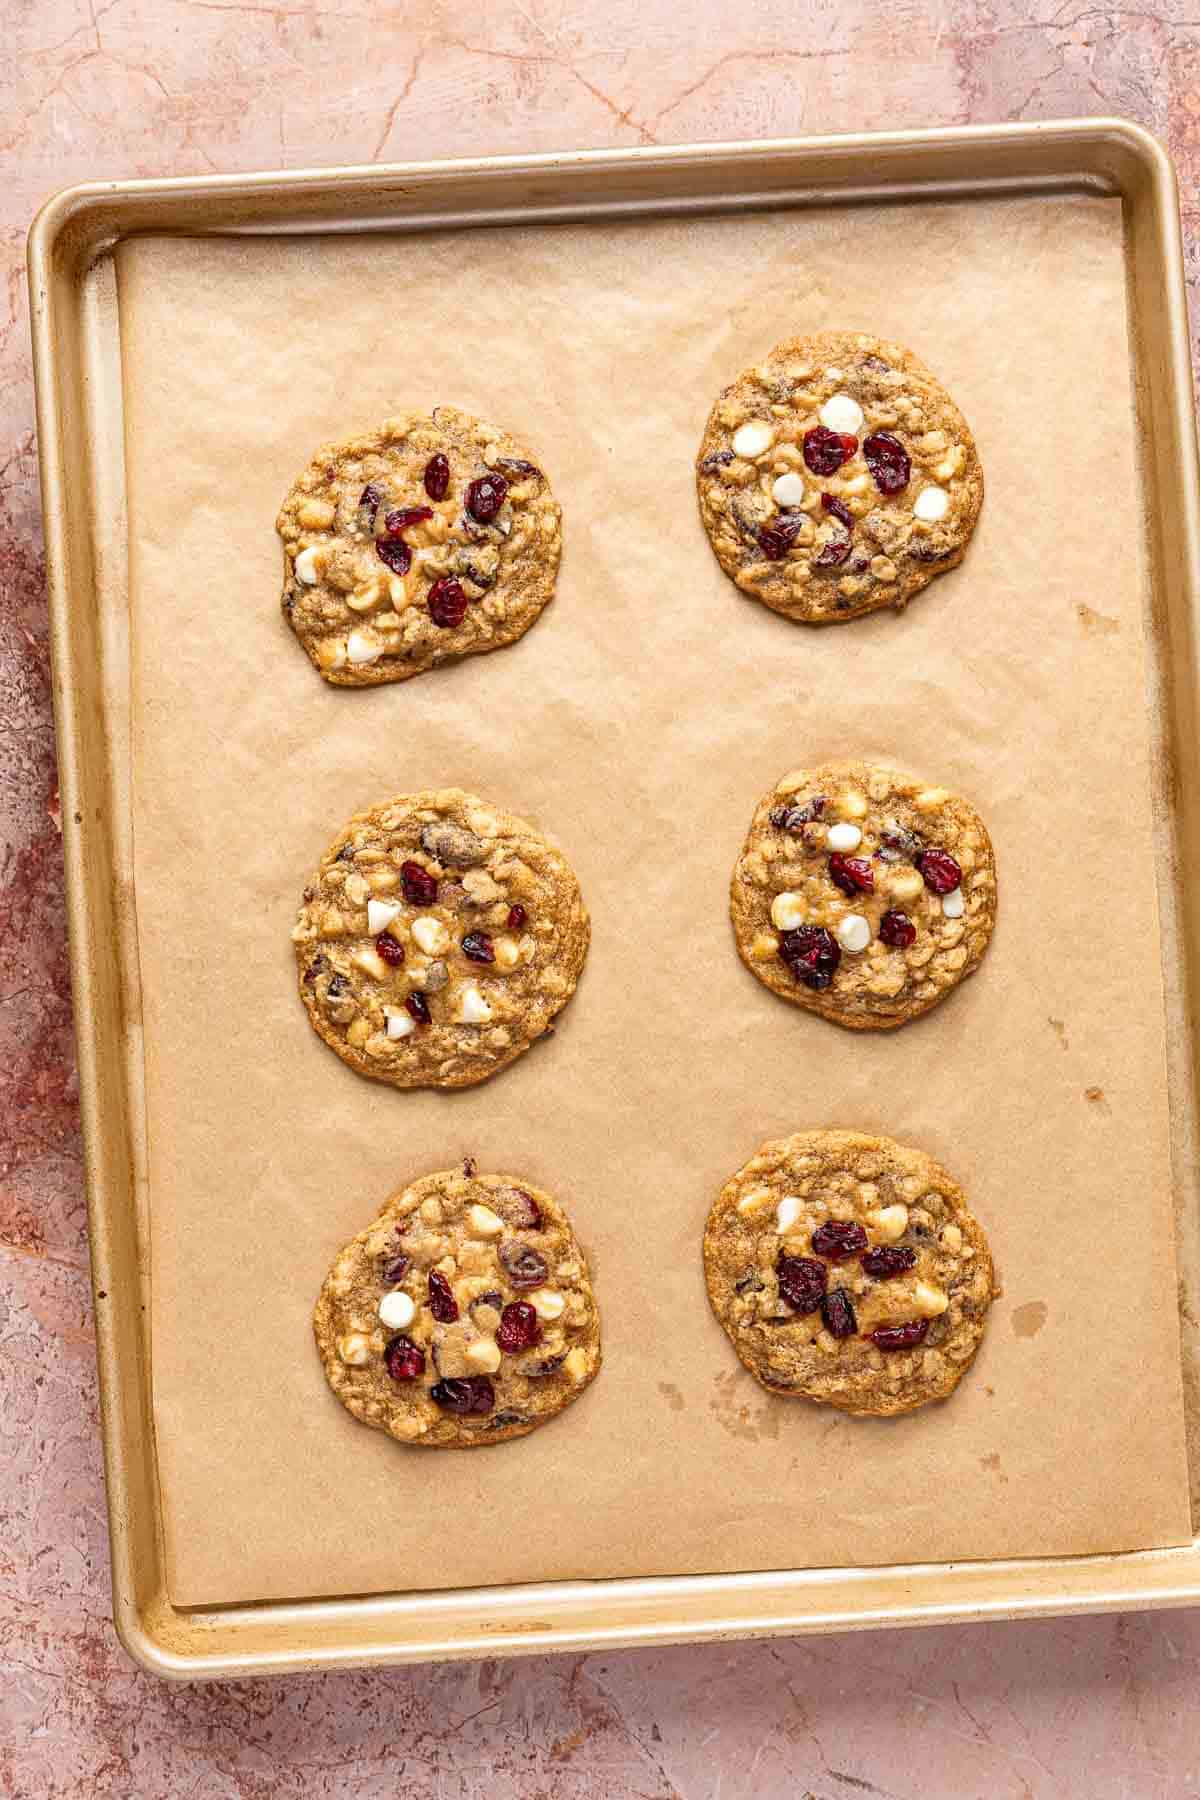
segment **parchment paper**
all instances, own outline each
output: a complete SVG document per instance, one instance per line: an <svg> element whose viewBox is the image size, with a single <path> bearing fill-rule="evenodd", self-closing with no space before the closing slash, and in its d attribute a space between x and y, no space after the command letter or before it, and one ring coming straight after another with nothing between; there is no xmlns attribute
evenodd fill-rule
<svg viewBox="0 0 1200 1800"><path fill-rule="evenodd" d="M1042 200L323 241L140 240L120 248L135 649L137 898L145 1001L152 1225L154 1403L173 1600L182 1604L525 1580L1082 1552L1173 1544L1188 1537L1142 640L1144 606L1118 202ZM508 1072L463 1095L401 1094L356 1078L314 1038L296 998L289 930L307 873L352 809L408 789L452 782L494 797L555 833L573 860L595 919L591 960L558 1032ZM950 1403L889 1424L766 1397L736 1362L707 1305L699 1262L702 1221L719 1184L768 1137L823 1123L860 1127L924 1146L959 1176L990 1233L1005 1285L979 1362ZM989 494L968 562L897 616L817 631L792 625L742 596L719 572L698 525L690 467L707 409L721 384L785 333L827 326L874 328L923 352L964 408L980 444ZM516 1446L457 1455L407 1450L354 1422L327 1391L310 1336L310 1308L331 1257L396 1185L468 1153L561 1195L592 1257L607 1359L596 1387L561 1419ZM358 693L324 687L280 621L275 509L318 441L445 399L524 434L550 472L566 518L560 596L519 646L399 686ZM929 1016L895 1034L847 1034L774 1000L736 961L726 909L727 877L757 796L790 765L861 751L963 788L988 820L1000 861L1001 921L981 972Z"/></svg>

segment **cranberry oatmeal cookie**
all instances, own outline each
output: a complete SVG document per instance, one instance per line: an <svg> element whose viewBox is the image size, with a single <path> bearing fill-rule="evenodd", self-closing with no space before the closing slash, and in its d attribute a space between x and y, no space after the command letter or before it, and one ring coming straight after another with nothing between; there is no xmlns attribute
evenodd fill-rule
<svg viewBox="0 0 1200 1800"><path fill-rule="evenodd" d="M451 658L493 650L523 635L553 596L561 546L561 512L544 474L509 435L447 405L430 415L402 414L360 437L320 447L285 499L275 525L284 544L283 614L321 675L335 685L367 686L407 679Z"/></svg>
<svg viewBox="0 0 1200 1800"><path fill-rule="evenodd" d="M356 1418L405 1442L436 1447L471 1447L525 1435L575 1401L600 1369L599 1317L583 1253L563 1211L550 1196L507 1175L479 1175L469 1160L460 1169L428 1174L393 1196L378 1217L339 1254L322 1288L314 1313L314 1331L328 1381L336 1396Z"/></svg>
<svg viewBox="0 0 1200 1800"><path fill-rule="evenodd" d="M838 1130L816 1130L768 1143L724 1187L707 1218L703 1258L710 1301L743 1364L772 1392L829 1404L855 1414L892 1415L950 1395L979 1349L995 1287L988 1243L959 1186L929 1155L885 1138Z"/></svg>
<svg viewBox="0 0 1200 1800"><path fill-rule="evenodd" d="M575 875L561 852L527 822L460 789L410 793L355 815L327 851L305 893L293 934L302 1000L316 1033L358 1073L401 1087L473 1085L510 1063L543 1034L573 993L586 955L591 927Z"/></svg>
<svg viewBox="0 0 1200 1800"><path fill-rule="evenodd" d="M786 340L722 392L709 418L696 463L701 516L719 562L740 588L789 618L817 623L849 619L885 607L901 608L936 576L961 562L983 503L983 475L972 436L961 413L932 373L907 349L864 333L828 332Z"/></svg>
<svg viewBox="0 0 1200 1800"><path fill-rule="evenodd" d="M988 833L974 808L960 796L874 763L847 760L789 773L759 802L731 881L731 912L738 952L746 966L777 995L853 1029L889 1029L920 1016L977 968L990 940L997 912L996 864Z"/></svg>

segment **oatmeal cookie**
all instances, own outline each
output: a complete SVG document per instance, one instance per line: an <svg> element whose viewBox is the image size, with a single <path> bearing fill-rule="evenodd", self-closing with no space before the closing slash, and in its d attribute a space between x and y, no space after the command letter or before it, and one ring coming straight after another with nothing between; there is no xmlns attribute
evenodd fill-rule
<svg viewBox="0 0 1200 1800"><path fill-rule="evenodd" d="M996 864L988 833L974 808L960 796L875 763L847 760L789 772L759 803L731 879L731 913L739 956L760 981L785 999L853 1029L888 1029L922 1015L977 968L990 940L997 912Z"/></svg>
<svg viewBox="0 0 1200 1800"><path fill-rule="evenodd" d="M713 1308L744 1366L771 1392L829 1404L855 1414L892 1415L950 1395L978 1350L995 1290L992 1260L984 1234L956 1182L925 1153L884 1138L843 1130L814 1130L768 1143L724 1186L707 1219L703 1250L707 1286Z"/></svg>
<svg viewBox="0 0 1200 1800"><path fill-rule="evenodd" d="M430 415L402 414L360 437L320 447L285 499L275 525L284 545L283 614L321 675L335 685L366 686L408 679L446 660L496 649L522 636L553 596L561 546L561 512L543 472L508 434L447 405Z"/></svg>
<svg viewBox="0 0 1200 1800"><path fill-rule="evenodd" d="M471 1447L525 1435L575 1401L600 1369L599 1317L583 1252L561 1207L549 1195L509 1175L477 1174L469 1158L462 1168L426 1175L391 1197L377 1218L339 1254L322 1288L314 1313L314 1332L328 1381L338 1399L356 1418L405 1442L434 1447Z"/></svg>
<svg viewBox="0 0 1200 1800"><path fill-rule="evenodd" d="M885 607L901 608L936 576L961 562L981 509L984 480L974 441L963 416L936 378L912 352L864 333L828 332L786 340L724 390L711 412L696 463L702 520L722 569L746 592L790 618L816 623L845 620Z"/></svg>
<svg viewBox="0 0 1200 1800"><path fill-rule="evenodd" d="M293 935L301 998L317 1034L358 1073L401 1087L473 1085L512 1062L542 1035L573 994L588 949L590 926L576 877L561 852L526 821L457 788L410 793L355 815L329 848L305 892Z"/></svg>

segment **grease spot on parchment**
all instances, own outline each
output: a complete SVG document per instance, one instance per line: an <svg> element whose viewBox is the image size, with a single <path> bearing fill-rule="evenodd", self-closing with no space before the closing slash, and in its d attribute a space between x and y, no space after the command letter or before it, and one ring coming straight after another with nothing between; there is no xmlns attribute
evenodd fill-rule
<svg viewBox="0 0 1200 1800"><path fill-rule="evenodd" d="M1040 1301L1036 1301L1017 1306L1012 1315L1013 1329L1017 1336L1027 1338L1034 1336L1044 1327L1048 1313L1047 1303Z"/></svg>
<svg viewBox="0 0 1200 1800"><path fill-rule="evenodd" d="M756 1395L748 1397L745 1378L735 1372L730 1371L714 1376L715 1395L710 1402L710 1409L723 1429L733 1436L750 1442L778 1438L780 1429L779 1413L769 1399L759 1400Z"/></svg>
<svg viewBox="0 0 1200 1800"><path fill-rule="evenodd" d="M983 1468L997 1475L1002 1484L1007 1484L1009 1477L1003 1473L1000 1455L996 1451L981 1457L980 1461Z"/></svg>
<svg viewBox="0 0 1200 1800"><path fill-rule="evenodd" d="M684 1398L678 1387L669 1382L659 1381L658 1386L660 1392L674 1411L682 1411L685 1404Z"/></svg>
<svg viewBox="0 0 1200 1800"><path fill-rule="evenodd" d="M1079 602L1076 611L1085 632L1090 635L1112 635L1120 631L1120 621L1112 616L1103 614L1092 609L1085 604Z"/></svg>
<svg viewBox="0 0 1200 1800"><path fill-rule="evenodd" d="M1064 1021L1048 1016L1048 1022L1058 1038L1061 1047L1065 1052L1069 1047L1069 1039L1067 1035Z"/></svg>

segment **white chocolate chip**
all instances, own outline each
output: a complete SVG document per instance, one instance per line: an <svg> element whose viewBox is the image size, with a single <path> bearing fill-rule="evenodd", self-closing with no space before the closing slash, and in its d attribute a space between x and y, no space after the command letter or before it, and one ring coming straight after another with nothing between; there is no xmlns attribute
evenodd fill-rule
<svg viewBox="0 0 1200 1800"><path fill-rule="evenodd" d="M384 1008L387 1021L387 1037L392 1040L401 1040L412 1034L416 1030L415 1022L405 1010L392 1008Z"/></svg>
<svg viewBox="0 0 1200 1800"><path fill-rule="evenodd" d="M325 530L333 525L336 514L335 506L329 501L311 497L300 505L297 512L297 523L306 530Z"/></svg>
<svg viewBox="0 0 1200 1800"><path fill-rule="evenodd" d="M858 954L866 949L871 940L871 925L865 916L855 913L848 913L839 922L836 928L836 935L840 944L844 950L852 954Z"/></svg>
<svg viewBox="0 0 1200 1800"><path fill-rule="evenodd" d="M959 1227L953 1223L949 1223L943 1229L940 1235L940 1241L946 1250L953 1252L960 1251L962 1244L962 1233Z"/></svg>
<svg viewBox="0 0 1200 1800"><path fill-rule="evenodd" d="M914 517L925 522L937 522L945 516L949 507L949 496L944 489L937 486L925 486L918 495L913 506Z"/></svg>
<svg viewBox="0 0 1200 1800"><path fill-rule="evenodd" d="M346 663L346 643L343 639L328 638L320 641L316 648L316 658L319 667L324 670L338 670Z"/></svg>
<svg viewBox="0 0 1200 1800"><path fill-rule="evenodd" d="M832 395L820 409L820 422L829 430L840 434L859 435L864 417L862 409L852 397L841 391Z"/></svg>
<svg viewBox="0 0 1200 1800"><path fill-rule="evenodd" d="M910 901L918 897L924 889L923 879L915 869L900 867L892 870L887 877L887 883L890 894L895 898Z"/></svg>
<svg viewBox="0 0 1200 1800"><path fill-rule="evenodd" d="M942 911L944 916L951 919L956 919L963 916L965 903L961 886L942 896Z"/></svg>
<svg viewBox="0 0 1200 1800"><path fill-rule="evenodd" d="M475 1372L490 1374L498 1370L501 1362L501 1352L493 1338L481 1338L468 1343L464 1352L464 1358Z"/></svg>
<svg viewBox="0 0 1200 1800"><path fill-rule="evenodd" d="M338 1342L338 1356L343 1363L352 1366L363 1366L370 1360L371 1348L369 1339L360 1332L345 1334Z"/></svg>
<svg viewBox="0 0 1200 1800"><path fill-rule="evenodd" d="M351 960L352 964L373 979L381 981L387 979L389 972L388 966L373 947L353 953Z"/></svg>
<svg viewBox="0 0 1200 1800"><path fill-rule="evenodd" d="M371 935L377 936L384 932L392 921L402 910L401 903L371 899L368 902L368 929Z"/></svg>
<svg viewBox="0 0 1200 1800"><path fill-rule="evenodd" d="M588 1364L587 1351L581 1346L576 1346L569 1352L563 1365L565 1373L570 1380L577 1383L583 1380L587 1374Z"/></svg>
<svg viewBox="0 0 1200 1800"><path fill-rule="evenodd" d="M751 1215L762 1211L770 1202L772 1198L770 1190L763 1188L758 1188L743 1196L738 1203L738 1212L743 1215Z"/></svg>
<svg viewBox="0 0 1200 1800"><path fill-rule="evenodd" d="M866 1216L867 1221L879 1238L888 1243L894 1243L903 1236L908 1226L908 1208L902 1203L895 1203L883 1208L869 1211Z"/></svg>
<svg viewBox="0 0 1200 1800"><path fill-rule="evenodd" d="M771 920L777 929L783 931L793 930L802 924L805 916L805 905L801 895L793 892L784 892L775 896L771 906Z"/></svg>
<svg viewBox="0 0 1200 1800"><path fill-rule="evenodd" d="M494 941L494 958L496 966L503 969L510 969L515 967L520 959L520 947L516 940L510 937L500 937Z"/></svg>
<svg viewBox="0 0 1200 1800"><path fill-rule="evenodd" d="M563 1295L556 1290L543 1287L529 1293L528 1298L540 1318L546 1321L556 1320L562 1315L566 1304Z"/></svg>
<svg viewBox="0 0 1200 1800"><path fill-rule="evenodd" d="M836 809L843 819L851 820L864 818L868 810L867 801L861 793L853 789L846 789L838 796L835 802Z"/></svg>
<svg viewBox="0 0 1200 1800"><path fill-rule="evenodd" d="M411 1324L415 1316L415 1303L407 1293L397 1289L384 1294L380 1300L378 1308L378 1315L382 1324L389 1329L403 1330Z"/></svg>
<svg viewBox="0 0 1200 1800"><path fill-rule="evenodd" d="M471 1231L474 1235L489 1239L500 1236L504 1229L503 1219L487 1206L475 1202L470 1208L468 1216Z"/></svg>
<svg viewBox="0 0 1200 1800"><path fill-rule="evenodd" d="M913 803L916 809L923 813L931 813L940 809L950 798L950 791L943 787L932 787L921 790L916 796Z"/></svg>
<svg viewBox="0 0 1200 1800"><path fill-rule="evenodd" d="M347 641L347 656L350 663L356 665L366 664L378 659L382 652L382 645L368 638L362 633L356 631L351 633Z"/></svg>
<svg viewBox="0 0 1200 1800"><path fill-rule="evenodd" d="M945 1292L922 1281L917 1281L912 1293L912 1303L919 1316L932 1318L939 1316L949 1308L949 1297Z"/></svg>
<svg viewBox="0 0 1200 1800"><path fill-rule="evenodd" d="M301 551L295 558L294 567L296 578L305 585L316 585L320 579L319 561L324 555L324 546L316 545Z"/></svg>
<svg viewBox="0 0 1200 1800"><path fill-rule="evenodd" d="M777 1210L777 1230L780 1235L786 1234L795 1224L802 1210L802 1200L795 1195L785 1195L779 1202Z"/></svg>
<svg viewBox="0 0 1200 1800"><path fill-rule="evenodd" d="M795 508L802 505L805 494L804 480L797 473L789 471L781 475L774 481L771 492L777 505L782 508Z"/></svg>
<svg viewBox="0 0 1200 1800"><path fill-rule="evenodd" d="M423 914L414 919L411 928L411 935L422 951L429 955L436 955L448 948L450 940L448 932L442 922L433 915Z"/></svg>
<svg viewBox="0 0 1200 1800"><path fill-rule="evenodd" d="M480 1024L488 1022L492 1017L492 1009L476 985L471 985L461 990L454 1022L468 1024Z"/></svg>
<svg viewBox="0 0 1200 1800"><path fill-rule="evenodd" d="M827 833L827 845L830 850L843 853L855 850L862 842L862 833L859 827L851 823L837 823L830 827Z"/></svg>
<svg viewBox="0 0 1200 1800"><path fill-rule="evenodd" d="M733 437L732 444L735 455L745 458L755 458L767 450L774 441L775 431L772 425L764 421L749 421L740 427Z"/></svg>

